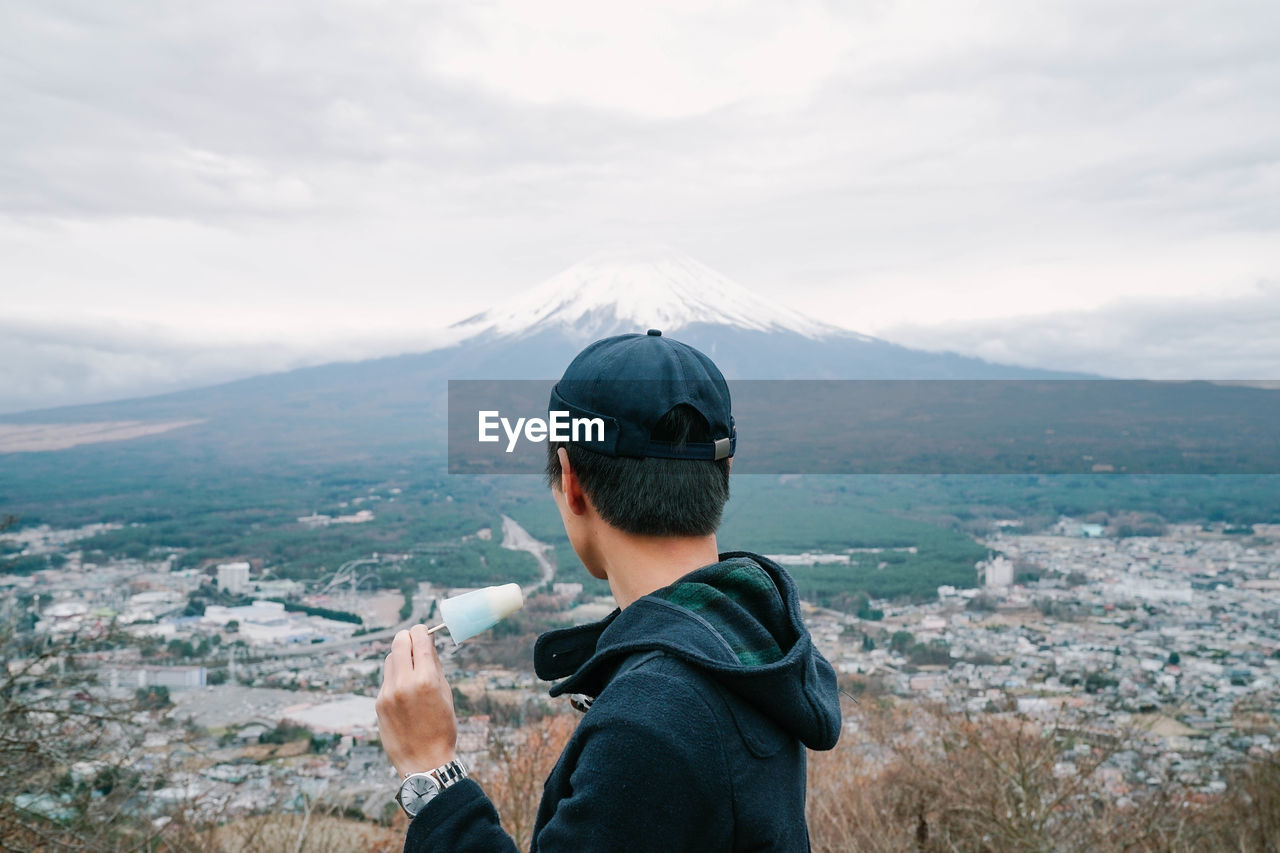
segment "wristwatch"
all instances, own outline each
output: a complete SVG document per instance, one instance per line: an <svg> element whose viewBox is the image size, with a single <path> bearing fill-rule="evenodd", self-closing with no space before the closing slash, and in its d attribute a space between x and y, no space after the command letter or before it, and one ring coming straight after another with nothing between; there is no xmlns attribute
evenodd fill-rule
<svg viewBox="0 0 1280 853"><path fill-rule="evenodd" d="M429 802L447 788L468 777L468 771L459 760L453 760L430 771L407 774L395 796L395 800L412 820Z"/></svg>

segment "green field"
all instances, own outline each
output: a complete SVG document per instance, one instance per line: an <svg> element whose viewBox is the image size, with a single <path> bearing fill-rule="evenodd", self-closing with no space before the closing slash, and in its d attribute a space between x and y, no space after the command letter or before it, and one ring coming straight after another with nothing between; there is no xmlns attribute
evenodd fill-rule
<svg viewBox="0 0 1280 853"><path fill-rule="evenodd" d="M446 474L440 456L371 456L363 461L325 462L269 457L238 464L213 454L179 452L158 442L125 442L120 445L4 457L0 469L0 513L17 516L19 525L46 523L58 528L108 520L129 526L77 543L91 558L156 556L180 548L179 566L253 558L280 578L321 579L346 561L383 555L373 582L392 589L418 579L459 586L512 580L527 583L537 577L533 557L473 537L483 527L500 539L500 514L510 514L537 538L553 545L559 580L578 581L603 594L608 586L587 576L565 539L557 512L539 477L478 477ZM720 548L764 553L839 552L852 548L917 548L916 554L851 555L858 565L798 567L793 572L805 596L818 601L851 600L861 594L876 598L927 598L942 584L968 586L976 580L973 565L986 554L974 540L997 518L1020 517L1033 530L1060 517L1140 510L1167 521L1220 521L1239 525L1280 520L1280 478L1272 476L740 476L735 477L720 536ZM313 512L336 515L370 508L377 518L371 523L308 529L296 520ZM32 571L48 563L41 558L13 562L9 571Z"/></svg>

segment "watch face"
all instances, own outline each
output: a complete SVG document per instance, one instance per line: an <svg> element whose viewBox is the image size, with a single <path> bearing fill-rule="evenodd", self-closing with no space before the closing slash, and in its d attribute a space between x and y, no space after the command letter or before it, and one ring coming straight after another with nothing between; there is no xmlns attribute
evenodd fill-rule
<svg viewBox="0 0 1280 853"><path fill-rule="evenodd" d="M405 779L401 786L397 799L402 807L411 817L416 815L425 805L428 801L439 793L439 787L433 778L426 774L414 774Z"/></svg>

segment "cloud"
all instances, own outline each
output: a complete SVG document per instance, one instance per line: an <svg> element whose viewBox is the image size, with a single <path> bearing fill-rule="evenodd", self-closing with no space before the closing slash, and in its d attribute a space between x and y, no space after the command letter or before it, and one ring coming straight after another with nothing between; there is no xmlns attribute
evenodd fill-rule
<svg viewBox="0 0 1280 853"><path fill-rule="evenodd" d="M1116 378L1254 380L1280 380L1280 282L1264 282L1244 294L1229 298L1198 298L1172 304L1158 300L1122 299L1095 310L928 326L903 326L885 330L884 336L897 343L935 351L949 350L1007 364L1084 371Z"/></svg>
<svg viewBox="0 0 1280 853"><path fill-rule="evenodd" d="M0 414L43 408L145 396L213 384L251 376L338 361L360 360L409 351L428 351L449 341L446 333L409 338L365 333L329 338L321 342L274 340L241 335L195 339L179 330L146 324L111 322L91 324L0 320Z"/></svg>
<svg viewBox="0 0 1280 853"><path fill-rule="evenodd" d="M512 297L600 247L631 241L671 243L757 290L775 293L828 321L875 334L896 326L1093 309L1117 297L1183 299L1235 293L1280 275L1280 111L1280 7L1266 1L1176 3L985 0L778 4L755 0L651 4L382 2L331 0L106 6L93 0L22 0L0 5L0 104L0 276L7 284L0 315L46 324L149 323L196 340L243 328L253 339L317 349L343 329L391 329L404 340ZM120 361L112 371L93 371L84 389L133 368Z"/></svg>
<svg viewBox="0 0 1280 853"><path fill-rule="evenodd" d="M660 0L639 4L603 4L586 0L552 0L534 5L509 0L457 6L461 25L443 28L434 33L423 61L437 74L473 82L513 100L544 105L571 103L654 118L694 116L742 101L802 96L816 88L838 68L853 39L847 23L827 4L809 1L784 5L710 0Z"/></svg>
<svg viewBox="0 0 1280 853"><path fill-rule="evenodd" d="M247 349L190 344L154 328L58 326L6 321L0 322L0 412L146 395L251 375L266 366L288 363L289 356L280 352L263 352L263 348Z"/></svg>

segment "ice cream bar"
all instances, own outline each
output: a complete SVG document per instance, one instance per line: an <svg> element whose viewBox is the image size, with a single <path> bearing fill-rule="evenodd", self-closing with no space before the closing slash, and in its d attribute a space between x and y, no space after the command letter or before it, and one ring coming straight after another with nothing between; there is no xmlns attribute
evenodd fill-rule
<svg viewBox="0 0 1280 853"><path fill-rule="evenodd" d="M488 629L502 619L523 607L523 596L518 584L510 583L502 585L486 587L439 601L440 613L452 639L457 644Z"/></svg>

